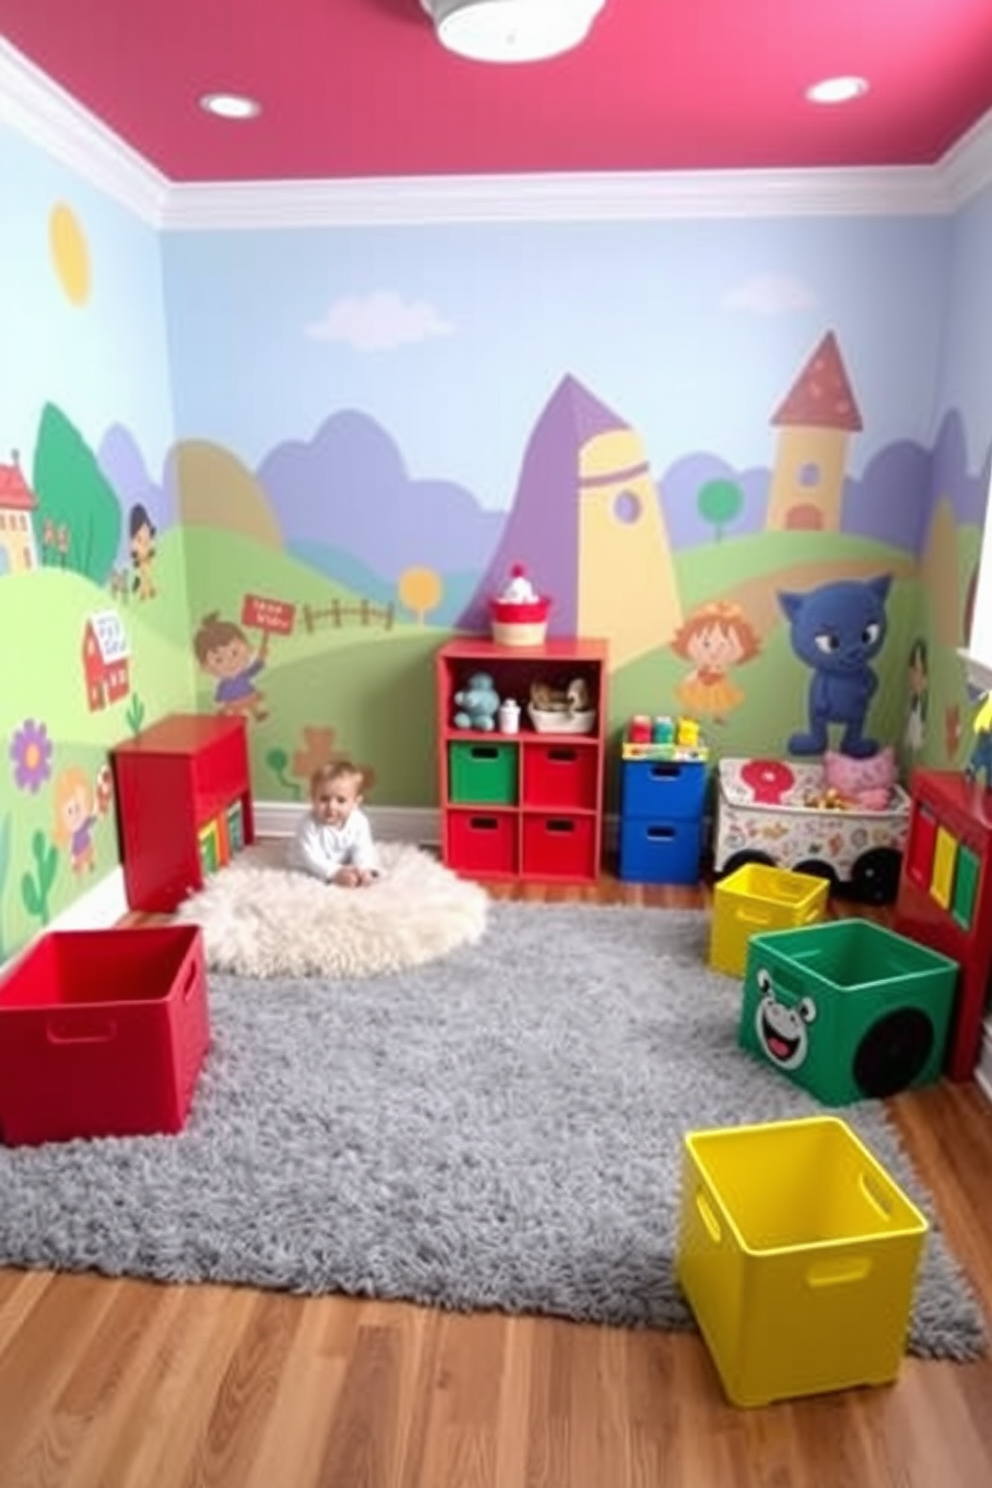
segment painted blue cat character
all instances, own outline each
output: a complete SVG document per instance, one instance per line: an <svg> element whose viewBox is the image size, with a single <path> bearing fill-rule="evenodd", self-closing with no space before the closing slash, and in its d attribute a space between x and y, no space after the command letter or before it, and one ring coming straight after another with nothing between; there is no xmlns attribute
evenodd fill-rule
<svg viewBox="0 0 992 1488"><path fill-rule="evenodd" d="M808 697L808 732L796 732L789 738L788 751L799 756L823 753L829 746L827 726L831 724L844 725L839 751L854 758L867 758L878 752L878 742L864 735L867 712L879 681L868 663L880 652L888 629L885 605L893 576L883 575L868 581L835 581L803 594L780 592L777 598L791 626L791 643L795 654L813 670Z"/></svg>

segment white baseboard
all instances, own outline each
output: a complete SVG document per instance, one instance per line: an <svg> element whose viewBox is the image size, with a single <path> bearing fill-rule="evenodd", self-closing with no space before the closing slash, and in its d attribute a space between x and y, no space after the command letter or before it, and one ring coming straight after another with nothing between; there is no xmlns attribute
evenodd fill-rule
<svg viewBox="0 0 992 1488"><path fill-rule="evenodd" d="M975 1080L987 1098L992 1102L992 1016L985 1020L982 1044L979 1057L979 1062L975 1072Z"/></svg>
<svg viewBox="0 0 992 1488"><path fill-rule="evenodd" d="M434 807L405 807L369 806L367 810L374 836L379 840L437 846L440 841L440 812ZM256 801L254 805L255 832L258 837L285 838L292 836L301 818L307 809L304 803ZM606 814L603 825L604 847L607 852L614 852L617 846L619 818L614 814Z"/></svg>
<svg viewBox="0 0 992 1488"><path fill-rule="evenodd" d="M53 931L100 929L113 927L128 911L123 870L119 865L84 893L52 920L48 926L42 927L22 945L4 962L0 963L0 970L12 964L30 948L44 934Z"/></svg>
<svg viewBox="0 0 992 1488"><path fill-rule="evenodd" d="M436 808L369 806L367 812L374 836L379 840L418 844L436 844L440 841L439 814ZM308 808L304 802L294 803L255 800L254 805L254 825L257 838L287 838L292 836Z"/></svg>
<svg viewBox="0 0 992 1488"><path fill-rule="evenodd" d="M114 926L129 911L126 896L123 868L118 866L77 899L53 921L48 928L53 930L98 929Z"/></svg>

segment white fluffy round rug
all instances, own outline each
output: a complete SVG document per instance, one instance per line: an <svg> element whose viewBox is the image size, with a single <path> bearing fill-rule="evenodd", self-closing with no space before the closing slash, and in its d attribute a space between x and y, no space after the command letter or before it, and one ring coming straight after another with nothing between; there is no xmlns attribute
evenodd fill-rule
<svg viewBox="0 0 992 1488"><path fill-rule="evenodd" d="M482 886L460 879L426 851L408 844L379 844L381 878L369 888L347 889L324 884L285 867L288 844L270 842L249 847L209 880L203 889L179 905L174 920L202 926L207 963L211 969L254 978L306 976L353 977L390 972L436 960L461 945L478 941L486 928L489 899Z"/></svg>

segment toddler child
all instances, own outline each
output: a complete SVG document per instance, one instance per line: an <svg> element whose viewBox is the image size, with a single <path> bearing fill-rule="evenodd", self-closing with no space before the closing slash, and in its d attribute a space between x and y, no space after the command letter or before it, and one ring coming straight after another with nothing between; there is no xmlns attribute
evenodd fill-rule
<svg viewBox="0 0 992 1488"><path fill-rule="evenodd" d="M311 776L311 809L298 828L290 848L290 866L326 882L346 887L369 886L378 875L378 862L368 819L362 808L363 776L361 770L346 760L319 767Z"/></svg>

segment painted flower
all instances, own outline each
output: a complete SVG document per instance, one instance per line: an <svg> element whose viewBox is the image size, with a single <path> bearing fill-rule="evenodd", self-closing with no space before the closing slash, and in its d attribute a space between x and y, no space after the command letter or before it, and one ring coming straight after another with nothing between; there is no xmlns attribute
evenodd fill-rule
<svg viewBox="0 0 992 1488"><path fill-rule="evenodd" d="M53 747L45 725L28 719L15 734L10 747L9 756L12 763L15 783L19 790L36 793L51 775L51 760Z"/></svg>

